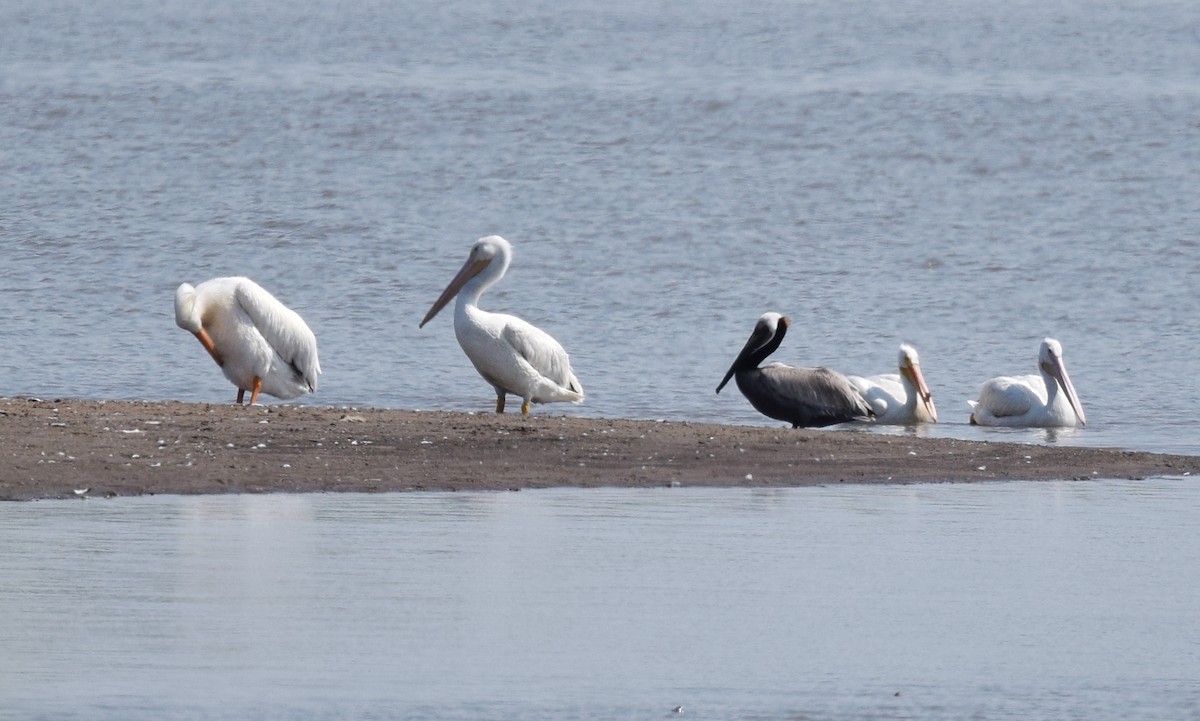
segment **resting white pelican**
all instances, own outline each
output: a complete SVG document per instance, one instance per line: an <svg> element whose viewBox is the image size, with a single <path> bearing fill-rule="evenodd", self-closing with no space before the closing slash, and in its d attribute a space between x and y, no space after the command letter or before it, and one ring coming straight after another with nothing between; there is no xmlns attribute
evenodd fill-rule
<svg viewBox="0 0 1200 721"><path fill-rule="evenodd" d="M910 425L937 421L937 413L931 394L921 371L919 357L915 348L908 344L901 344L898 357L898 374L885 374L868 377L852 375L846 376L871 407L875 414L877 423L891 425Z"/></svg>
<svg viewBox="0 0 1200 721"><path fill-rule="evenodd" d="M512 257L511 245L499 235L480 238L472 247L466 262L431 307L418 327L423 327L456 295L454 326L457 339L478 372L496 391L496 413L504 413L506 394L522 397L521 413L528 416L532 403L566 402L581 403L584 399L583 388L572 371L567 353L553 337L526 321L511 315L487 312L478 307L480 295L504 276Z"/></svg>
<svg viewBox="0 0 1200 721"><path fill-rule="evenodd" d="M769 417L791 423L793 427L821 427L850 421L871 420L874 412L844 375L826 368L804 368L775 363L759 368L760 364L780 346L790 321L779 313L767 312L759 318L750 337L716 389L718 394L731 377L735 377L739 389L756 410Z"/></svg>
<svg viewBox="0 0 1200 721"><path fill-rule="evenodd" d="M187 283L180 284L175 295L175 314L177 324L197 337L230 381L238 387L237 404L242 404L245 392L251 391L250 404L256 404L261 391L282 399L291 399L317 390L320 369L315 336L299 315L284 305L256 283L245 277L222 277L206 281L194 287Z"/></svg>
<svg viewBox="0 0 1200 721"><path fill-rule="evenodd" d="M973 408L970 420L972 424L991 426L1036 427L1072 427L1086 424L1085 415L1064 363L1061 344L1053 338L1045 338L1041 344L1039 352L1039 375L1032 375L1013 377L1004 376L990 379L982 385L978 401L968 401Z"/></svg>

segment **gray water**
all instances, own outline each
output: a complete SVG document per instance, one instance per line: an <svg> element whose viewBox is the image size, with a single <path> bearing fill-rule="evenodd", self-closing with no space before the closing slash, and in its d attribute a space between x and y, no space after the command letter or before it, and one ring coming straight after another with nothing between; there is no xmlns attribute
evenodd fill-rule
<svg viewBox="0 0 1200 721"><path fill-rule="evenodd" d="M1151 480L783 489L545 490L519 493L174 497L5 504L0 511L5 550L0 559L0 718L40 719L437 719L659 719L682 704L685 719L1105 719L1200 719L1200 549L1198 487L1186 479Z"/></svg>
<svg viewBox="0 0 1200 721"><path fill-rule="evenodd" d="M923 434L1200 452L1193 424L1200 259L1200 9L1192 2L659 2L253 2L0 0L0 395L231 402L234 392L193 339L174 326L170 299L178 282L248 274L303 314L318 335L325 374L313 404L487 411L493 395L456 346L448 315L415 327L479 235L501 233L517 248L513 269L482 305L520 314L551 332L569 349L589 401L536 412L766 424L737 393L712 391L762 311L781 310L796 322L777 359L865 374L890 371L900 340L916 343L944 421ZM1188 481L754 490L562 491L458 495L155 498L0 506L0 717L61 719L266 718L678 718L723 719L1200 718L1197 493ZM1090 423L1076 432L999 431L966 427L966 400L993 374L1031 371L1042 336L1058 336Z"/></svg>
<svg viewBox="0 0 1200 721"><path fill-rule="evenodd" d="M493 395L457 347L448 314L419 331L416 324L480 235L500 232L517 248L511 273L482 305L519 314L553 333L570 352L589 400L540 412L766 424L735 390L712 392L761 312L784 311L796 324L776 359L867 374L891 371L902 339L917 344L944 422L928 434L1047 441L1042 431L989 432L964 425L979 382L1001 373L1032 373L1041 337L1059 337L1090 423L1049 441L1200 453L1191 418L1197 394L1200 250L1200 7L1193 2L771 2L379 2L112 0L85 2L0 1L0 395L230 402L235 393L196 342L172 323L175 285L225 274L249 274L300 312L318 335L325 374L314 404L487 411Z"/></svg>

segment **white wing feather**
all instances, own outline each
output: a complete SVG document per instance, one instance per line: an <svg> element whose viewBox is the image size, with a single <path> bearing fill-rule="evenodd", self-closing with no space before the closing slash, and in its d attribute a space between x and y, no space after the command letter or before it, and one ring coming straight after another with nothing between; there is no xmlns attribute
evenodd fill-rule
<svg viewBox="0 0 1200 721"><path fill-rule="evenodd" d="M850 382L871 407L878 419L885 416L889 410L895 410L903 406L907 399L907 392L898 374L884 374L870 377L865 377L854 375L846 376Z"/></svg>
<svg viewBox="0 0 1200 721"><path fill-rule="evenodd" d="M999 377L988 380L981 387L977 409L981 408L991 415L998 418L1026 415L1036 405L1044 405L1046 401L1045 384L1040 376L1031 375L1016 377Z"/></svg>
<svg viewBox="0 0 1200 721"><path fill-rule="evenodd" d="M236 285L235 298L238 304L251 320L259 332L283 362L291 366L313 392L317 389L318 377L321 372L318 356L316 337L298 314L285 306L267 291L248 279L243 279Z"/></svg>
<svg viewBox="0 0 1200 721"><path fill-rule="evenodd" d="M509 316L503 330L503 340L544 379L558 385L564 390L578 395L577 403L583 400L583 389L571 369L568 355L563 347L549 334L521 319L514 316Z"/></svg>

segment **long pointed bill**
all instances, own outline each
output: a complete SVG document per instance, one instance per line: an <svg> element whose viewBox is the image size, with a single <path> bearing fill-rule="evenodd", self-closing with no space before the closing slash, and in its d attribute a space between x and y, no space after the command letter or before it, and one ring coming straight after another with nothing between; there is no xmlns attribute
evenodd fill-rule
<svg viewBox="0 0 1200 721"><path fill-rule="evenodd" d="M1043 366L1059 383L1079 421L1080 425L1086 426L1086 419L1082 407L1066 369L1064 363L1060 357L1055 357L1053 364L1048 367Z"/></svg>
<svg viewBox="0 0 1200 721"><path fill-rule="evenodd" d="M716 393L720 394L719 393L732 377L735 372L737 364L735 360L735 363L730 367L720 383L716 389Z"/></svg>
<svg viewBox="0 0 1200 721"><path fill-rule="evenodd" d="M906 363L902 371L908 378L915 388L919 399L926 409L930 418L934 422L938 422L937 414L931 393L924 379L919 366Z"/></svg>
<svg viewBox="0 0 1200 721"><path fill-rule="evenodd" d="M489 260L475 260L474 255L471 255L435 302L419 325L419 329L432 319L461 289L466 283L488 265Z"/></svg>
<svg viewBox="0 0 1200 721"><path fill-rule="evenodd" d="M206 350L218 365L223 367L224 363L222 355L218 351L206 330L202 328L194 334Z"/></svg>
<svg viewBox="0 0 1200 721"><path fill-rule="evenodd" d="M755 328L740 353L729 368L721 382L715 390L718 394L737 371L743 369L748 362L753 363L748 359L770 340L772 334L765 324L756 324Z"/></svg>

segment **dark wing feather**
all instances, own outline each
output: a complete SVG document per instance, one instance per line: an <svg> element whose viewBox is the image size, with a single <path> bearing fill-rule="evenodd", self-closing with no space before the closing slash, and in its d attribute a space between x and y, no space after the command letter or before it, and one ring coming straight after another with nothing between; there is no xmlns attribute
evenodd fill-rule
<svg viewBox="0 0 1200 721"><path fill-rule="evenodd" d="M803 427L817 427L858 420L868 420L874 415L869 406L845 376L831 369L794 367L776 363L764 367L743 372L737 374L739 388L759 411L771 417Z"/></svg>

